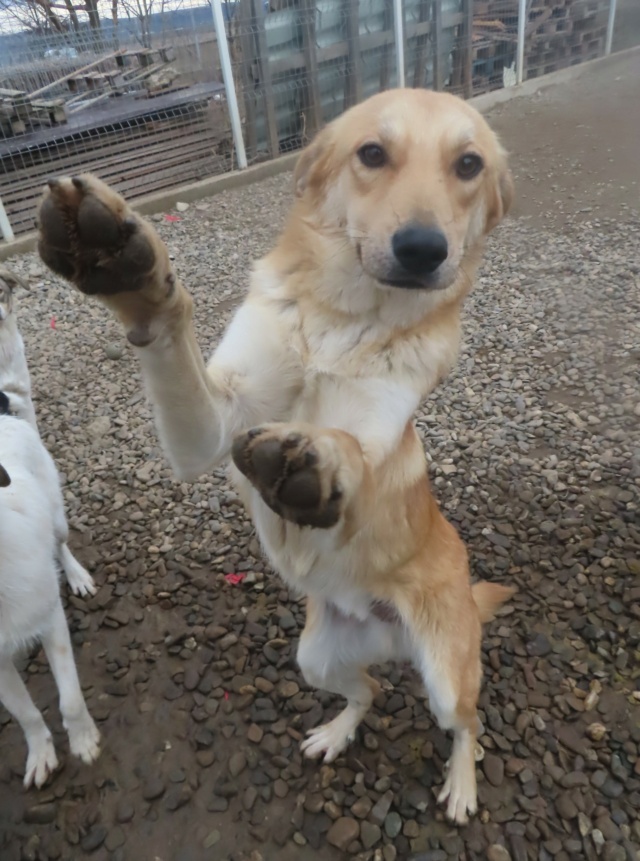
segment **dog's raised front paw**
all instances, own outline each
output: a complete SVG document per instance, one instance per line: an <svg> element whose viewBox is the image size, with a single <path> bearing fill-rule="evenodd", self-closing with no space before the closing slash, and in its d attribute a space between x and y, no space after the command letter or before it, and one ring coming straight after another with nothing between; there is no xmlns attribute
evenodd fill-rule
<svg viewBox="0 0 640 861"><path fill-rule="evenodd" d="M39 236L38 250L43 261L55 272L73 283L85 294L108 296L158 287L155 270L158 263L168 264L166 250L150 225L131 210L124 199L108 186L90 174L51 180L41 202L38 215ZM165 285L168 291L172 286L172 282Z"/></svg>
<svg viewBox="0 0 640 861"><path fill-rule="evenodd" d="M314 439L294 426L274 424L253 428L235 439L232 450L234 463L259 491L269 507L282 517L299 525L320 528L330 528L338 522L342 512L343 492L338 479L339 454L332 438L320 434Z"/></svg>

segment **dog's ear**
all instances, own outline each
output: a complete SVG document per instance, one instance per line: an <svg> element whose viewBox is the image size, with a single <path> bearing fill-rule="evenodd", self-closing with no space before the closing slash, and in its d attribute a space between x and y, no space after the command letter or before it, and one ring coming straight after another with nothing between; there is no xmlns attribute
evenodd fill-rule
<svg viewBox="0 0 640 861"><path fill-rule="evenodd" d="M312 141L302 152L296 164L294 171L294 190L297 197L303 196L307 188L320 185L327 165L330 146L330 131L328 127L318 133Z"/></svg>
<svg viewBox="0 0 640 861"><path fill-rule="evenodd" d="M28 290L28 283L9 268L0 265L0 280L4 281L12 292L16 287L21 287Z"/></svg>
<svg viewBox="0 0 640 861"><path fill-rule="evenodd" d="M10 477L2 465L0 463L0 487L6 487L10 485L11 481Z"/></svg>
<svg viewBox="0 0 640 861"><path fill-rule="evenodd" d="M514 185L512 175L508 165L507 156L505 152L501 152L500 157L500 161L494 180L493 187L490 192L491 197L488 209L486 229L487 233L491 231L496 225L500 223L509 211L512 205L514 194Z"/></svg>

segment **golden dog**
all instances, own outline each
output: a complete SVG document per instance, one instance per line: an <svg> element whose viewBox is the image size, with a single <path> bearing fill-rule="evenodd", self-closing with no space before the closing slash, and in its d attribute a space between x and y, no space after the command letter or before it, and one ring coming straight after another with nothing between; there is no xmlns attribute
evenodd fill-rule
<svg viewBox="0 0 640 861"><path fill-rule="evenodd" d="M168 253L149 223L137 216L117 194L89 175L51 182L40 207L40 251L43 261L85 293L97 295L119 317L139 357L162 445L178 476L192 480L232 454L234 476L269 560L291 588L308 596L307 620L297 656L307 683L346 696L347 706L332 722L313 730L303 744L305 755L333 760L345 749L379 689L366 670L369 665L393 659L412 660L424 679L432 710L442 728L454 730L452 758L440 799L447 802L448 817L460 823L476 810L475 749L478 722L476 708L481 679L481 627L512 591L490 583L471 585L465 547L431 496L424 452L411 418L418 406L450 369L458 352L461 304L471 288L486 236L509 209L513 189L505 153L485 121L471 106L452 96L421 90L396 90L380 94L353 108L326 127L300 156L295 173L296 203L274 250L254 266L249 293L206 367L193 333L191 298L172 271Z"/></svg>

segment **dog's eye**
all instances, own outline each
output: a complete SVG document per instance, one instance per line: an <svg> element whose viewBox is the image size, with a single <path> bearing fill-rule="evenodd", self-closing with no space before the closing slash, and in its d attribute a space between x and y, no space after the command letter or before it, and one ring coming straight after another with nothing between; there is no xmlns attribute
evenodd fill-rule
<svg viewBox="0 0 640 861"><path fill-rule="evenodd" d="M386 163L387 159L385 151L380 145L372 143L366 143L357 152L359 158L363 165L369 168L380 168Z"/></svg>
<svg viewBox="0 0 640 861"><path fill-rule="evenodd" d="M455 168L457 176L461 179L468 180L475 178L480 173L484 166L482 158L478 155L473 153L468 153L461 156L456 163Z"/></svg>

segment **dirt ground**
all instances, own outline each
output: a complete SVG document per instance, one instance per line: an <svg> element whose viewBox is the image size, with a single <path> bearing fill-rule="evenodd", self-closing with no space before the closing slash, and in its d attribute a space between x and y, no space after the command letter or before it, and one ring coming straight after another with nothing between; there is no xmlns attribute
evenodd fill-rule
<svg viewBox="0 0 640 861"><path fill-rule="evenodd" d="M639 217L640 54L562 85L501 105L488 116L511 153L518 195L513 215L494 235L467 317L465 346L457 370L423 406L417 420L429 454L435 493L469 546L475 575L517 585L519 595L485 633L484 760L478 767L480 814L467 828L447 826L434 801L450 742L431 721L415 676L402 668L380 667L386 686L350 751L330 768L302 761L297 747L303 732L337 710L337 698L307 689L294 660L304 610L263 562L252 530L222 469L191 486L174 481L158 448L136 368L117 328L101 310L72 294L30 254L11 262L33 285L20 304L42 433L63 474L74 550L101 586L95 598L66 600L86 700L103 733L103 755L92 768L70 759L50 674L40 653L22 662L30 689L53 731L62 767L43 790L22 791L25 750L20 730L0 711L0 858L117 861L332 861L352 856L365 861L636 861L640 843L640 454L638 397L640 348ZM243 292L250 260L270 247L289 203L290 177L281 177L197 203L171 221L154 218L196 300L198 336L206 353L215 343Z"/></svg>

